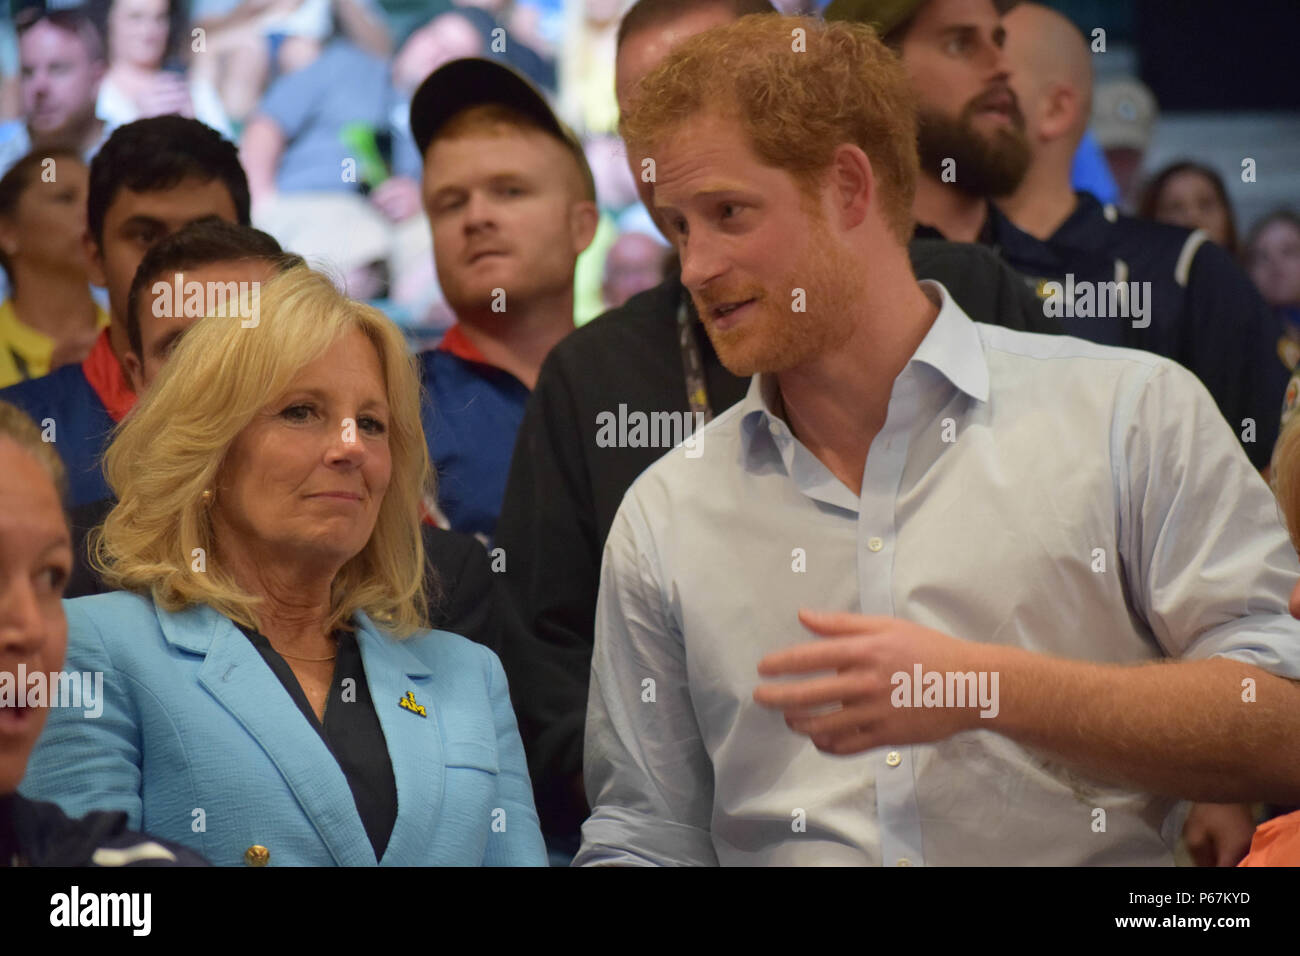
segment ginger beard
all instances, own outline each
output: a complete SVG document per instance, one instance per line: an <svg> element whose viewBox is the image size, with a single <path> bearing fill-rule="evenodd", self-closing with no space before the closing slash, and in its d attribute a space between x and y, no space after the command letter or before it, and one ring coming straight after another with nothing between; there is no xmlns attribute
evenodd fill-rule
<svg viewBox="0 0 1300 956"><path fill-rule="evenodd" d="M738 281L691 294L698 314L723 365L733 374L744 378L759 373L776 373L797 367L846 344L852 333L852 278L862 272L862 264L853 260L831 234L819 209L809 208L805 247L779 281L768 283ZM745 310L750 313L729 327L720 327L711 310L717 305L752 299L756 301ZM802 289L803 311L796 311L796 290Z"/></svg>
<svg viewBox="0 0 1300 956"><path fill-rule="evenodd" d="M951 184L967 195L983 198L1009 195L1018 187L1029 166L1031 155L1024 119L1014 96L1004 87L992 89L971 100L957 117L946 115L922 103L918 110L918 150L922 169L936 176L941 175L946 160L953 160L955 179ZM990 103L1006 100L1009 125L986 135L974 126L974 117L989 108Z"/></svg>

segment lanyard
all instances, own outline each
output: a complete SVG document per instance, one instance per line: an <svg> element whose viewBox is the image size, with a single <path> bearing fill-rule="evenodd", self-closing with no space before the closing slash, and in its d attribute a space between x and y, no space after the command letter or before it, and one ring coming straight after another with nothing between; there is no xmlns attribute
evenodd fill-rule
<svg viewBox="0 0 1300 956"><path fill-rule="evenodd" d="M712 421L712 412L708 397L701 353L695 336L693 311L690 306L688 293L683 292L677 312L678 337L682 358L688 400L691 412L697 415L703 415L702 421L707 422Z"/></svg>

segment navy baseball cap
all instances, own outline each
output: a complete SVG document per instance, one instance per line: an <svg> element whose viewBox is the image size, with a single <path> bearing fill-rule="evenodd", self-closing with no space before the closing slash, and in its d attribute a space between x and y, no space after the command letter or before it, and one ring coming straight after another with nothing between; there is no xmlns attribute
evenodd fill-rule
<svg viewBox="0 0 1300 956"><path fill-rule="evenodd" d="M481 58L464 58L449 62L432 73L421 83L411 101L409 126L422 158L441 128L455 116L472 107L491 104L506 106L534 120L541 129L561 142L574 156L582 175L588 198L596 200L594 180L581 143L572 131L556 117L542 94L526 79L514 70L498 62Z"/></svg>

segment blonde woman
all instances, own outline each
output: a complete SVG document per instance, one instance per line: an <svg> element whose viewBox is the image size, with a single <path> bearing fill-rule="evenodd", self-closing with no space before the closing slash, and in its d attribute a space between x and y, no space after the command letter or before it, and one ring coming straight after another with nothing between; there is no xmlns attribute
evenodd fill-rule
<svg viewBox="0 0 1300 956"><path fill-rule="evenodd" d="M131 825L191 847L218 865L501 865L546 863L525 761L502 667L493 653L456 635L425 629L418 512L429 469L420 423L417 378L401 334L381 313L342 297L321 274L300 267L267 282L247 317L205 317L192 327L106 453L106 474L119 502L91 543L107 583L124 591L68 602L70 669L104 673L103 716L85 720L81 710L57 709L32 759L22 793L56 802L70 814L92 807L124 810Z"/></svg>

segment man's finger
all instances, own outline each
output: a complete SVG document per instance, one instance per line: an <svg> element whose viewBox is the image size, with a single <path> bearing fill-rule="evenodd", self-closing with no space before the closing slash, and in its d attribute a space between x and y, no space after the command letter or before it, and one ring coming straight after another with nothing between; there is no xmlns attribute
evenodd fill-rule
<svg viewBox="0 0 1300 956"><path fill-rule="evenodd" d="M846 701L859 700L868 695L862 688L861 676L838 675L791 682L761 684L754 691L754 700L762 706L781 709L789 711L810 708Z"/></svg>
<svg viewBox="0 0 1300 956"><path fill-rule="evenodd" d="M801 623L810 631L820 636L828 637L845 636L878 632L887 628L894 622L893 618L882 616L871 616L842 612L825 612L804 608L799 611L798 616Z"/></svg>
<svg viewBox="0 0 1300 956"><path fill-rule="evenodd" d="M862 650L839 642L822 642L818 641L799 644L764 656L758 663L758 673L764 677L832 670L860 663L862 659Z"/></svg>
<svg viewBox="0 0 1300 956"><path fill-rule="evenodd" d="M818 715L794 717L787 711L786 717L787 723L794 731L812 736L854 735L868 730L873 726L879 715L879 709L873 705L860 703L832 712Z"/></svg>

